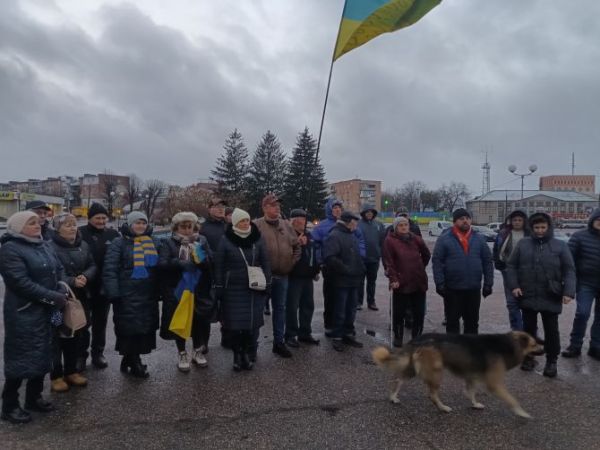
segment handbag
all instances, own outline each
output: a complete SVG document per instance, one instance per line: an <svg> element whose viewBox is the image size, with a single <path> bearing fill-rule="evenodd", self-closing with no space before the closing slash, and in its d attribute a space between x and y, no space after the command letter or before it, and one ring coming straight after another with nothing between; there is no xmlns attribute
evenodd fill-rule
<svg viewBox="0 0 600 450"><path fill-rule="evenodd" d="M63 324L70 329L72 333L87 326L87 321L85 311L81 301L77 299L72 289L68 285L67 283L60 281L59 283L65 286L68 291L68 296L63 312Z"/></svg>
<svg viewBox="0 0 600 450"><path fill-rule="evenodd" d="M249 288L252 290L261 291L265 291L267 286L266 278L263 271L261 267L257 266L250 266L247 261L243 251L240 247L239 249L247 268L249 283ZM252 250L254 258L254 252L255 248L253 244Z"/></svg>

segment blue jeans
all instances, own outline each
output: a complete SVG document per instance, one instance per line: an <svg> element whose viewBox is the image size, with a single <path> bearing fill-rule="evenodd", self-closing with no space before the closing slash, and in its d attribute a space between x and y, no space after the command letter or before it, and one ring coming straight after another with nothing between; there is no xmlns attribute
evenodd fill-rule
<svg viewBox="0 0 600 450"><path fill-rule="evenodd" d="M313 279L306 277L290 277L286 309L286 327L285 334L286 338L302 337L303 338L311 336L312 332L311 324L314 311Z"/></svg>
<svg viewBox="0 0 600 450"><path fill-rule="evenodd" d="M588 321L591 315L591 310L595 300L595 305L594 320L591 329L591 337L590 348L592 348L600 350L600 290L591 286L581 285L577 288L576 299L576 311L573 323L573 327L570 337L570 344L569 348L578 350L581 349L585 335Z"/></svg>
<svg viewBox="0 0 600 450"><path fill-rule="evenodd" d="M523 320L522 311L519 305L518 299L512 295L512 291L507 284L507 274L504 269L501 273L503 278L503 282L506 302L507 310L508 308L510 326L512 331L523 331Z"/></svg>
<svg viewBox="0 0 600 450"><path fill-rule="evenodd" d="M272 321L274 340L274 344L279 344L284 342L284 337L286 318L286 308L288 285L288 276L273 276L272 279L271 292L272 314Z"/></svg>
<svg viewBox="0 0 600 450"><path fill-rule="evenodd" d="M332 335L333 338L341 338L345 336L354 336L354 324L356 313L356 309L358 298L358 292L359 288L355 287L336 287L336 292L334 314L334 327Z"/></svg>

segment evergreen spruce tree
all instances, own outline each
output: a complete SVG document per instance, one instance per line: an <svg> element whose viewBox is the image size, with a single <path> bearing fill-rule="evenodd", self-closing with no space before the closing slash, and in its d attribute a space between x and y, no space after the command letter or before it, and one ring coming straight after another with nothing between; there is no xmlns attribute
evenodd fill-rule
<svg viewBox="0 0 600 450"><path fill-rule="evenodd" d="M328 190L324 169L319 160L315 161L317 147L317 143L306 126L303 131L298 134L295 147L288 163L288 174L286 178L285 191L285 200L286 210L289 208L304 208L314 217L319 217L325 204Z"/></svg>
<svg viewBox="0 0 600 450"><path fill-rule="evenodd" d="M244 207L245 203L246 189L246 183L249 172L248 151L244 143L241 133L235 128L227 138L223 147L224 152L218 159L215 167L211 172L211 179L218 184L217 194L226 199L233 205Z"/></svg>
<svg viewBox="0 0 600 450"><path fill-rule="evenodd" d="M249 213L254 217L262 216L261 201L264 196L269 193L273 193L277 195L282 195L285 190L284 184L286 176L286 157L281 149L281 145L276 136L268 130L263 136L257 147L250 164L249 175L247 181L247 188L249 207Z"/></svg>

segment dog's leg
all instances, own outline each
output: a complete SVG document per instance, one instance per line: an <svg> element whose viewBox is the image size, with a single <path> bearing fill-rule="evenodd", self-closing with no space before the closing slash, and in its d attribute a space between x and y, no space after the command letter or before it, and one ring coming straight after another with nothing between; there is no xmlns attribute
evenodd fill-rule
<svg viewBox="0 0 600 450"><path fill-rule="evenodd" d="M441 385L442 370L437 370L433 369L435 370L424 379L427 385L429 390L429 396L431 400L437 407L440 411L447 412L451 412L452 410L450 407L444 404L439 397L439 389Z"/></svg>
<svg viewBox="0 0 600 450"><path fill-rule="evenodd" d="M474 380L466 380L466 386L465 393L467 397L471 402L472 404L472 408L477 409L483 409L486 407L485 406L477 401L475 395L476 388L476 384Z"/></svg>
<svg viewBox="0 0 600 450"><path fill-rule="evenodd" d="M500 384L489 387L491 392L510 406L512 411L517 415L521 417L528 418L532 418L520 405L518 401L510 394L504 385Z"/></svg>
<svg viewBox="0 0 600 450"><path fill-rule="evenodd" d="M390 401L396 404L400 403L398 396L400 389L404 382L404 378L398 378L396 381L396 386L394 390L390 393L390 398L389 396Z"/></svg>

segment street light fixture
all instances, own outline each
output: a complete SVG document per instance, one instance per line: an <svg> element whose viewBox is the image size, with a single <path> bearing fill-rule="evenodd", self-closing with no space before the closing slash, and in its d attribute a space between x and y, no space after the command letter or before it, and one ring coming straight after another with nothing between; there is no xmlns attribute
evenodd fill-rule
<svg viewBox="0 0 600 450"><path fill-rule="evenodd" d="M116 195L114 191L111 191L109 194L109 206L108 210L109 216L109 220L112 220L113 218L113 204L115 195Z"/></svg>
<svg viewBox="0 0 600 450"><path fill-rule="evenodd" d="M536 164L531 164L528 168L529 172L527 173L517 173L517 166L513 164L513 165L508 166L508 171L512 173L517 176L521 177L521 199L523 199L524 193L524 178L527 176L531 175L535 172L536 172L538 168Z"/></svg>

